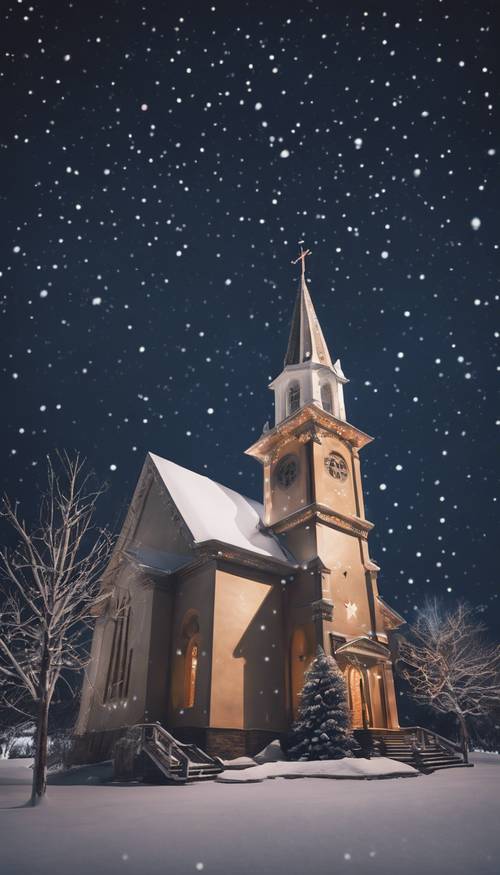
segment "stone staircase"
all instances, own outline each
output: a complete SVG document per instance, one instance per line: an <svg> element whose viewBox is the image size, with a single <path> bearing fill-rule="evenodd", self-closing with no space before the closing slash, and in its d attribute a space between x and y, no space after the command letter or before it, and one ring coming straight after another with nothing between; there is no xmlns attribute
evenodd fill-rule
<svg viewBox="0 0 500 875"><path fill-rule="evenodd" d="M356 739L366 753L372 756L386 756L395 760L409 764L424 773L429 773L439 769L466 767L472 765L465 762L463 754L459 745L435 733L421 727L402 727L398 729L366 729L353 731Z"/></svg>

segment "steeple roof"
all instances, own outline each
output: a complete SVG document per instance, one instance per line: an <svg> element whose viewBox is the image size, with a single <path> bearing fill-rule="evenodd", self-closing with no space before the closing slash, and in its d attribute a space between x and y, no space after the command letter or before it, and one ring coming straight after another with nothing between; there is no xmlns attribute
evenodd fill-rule
<svg viewBox="0 0 500 875"><path fill-rule="evenodd" d="M305 258L309 250L304 251L301 246L301 254L297 260L301 260L301 276L299 288L294 308L288 346L284 362L285 367L289 365L295 365L310 362L321 364L333 369L331 357L310 296L305 277Z"/></svg>

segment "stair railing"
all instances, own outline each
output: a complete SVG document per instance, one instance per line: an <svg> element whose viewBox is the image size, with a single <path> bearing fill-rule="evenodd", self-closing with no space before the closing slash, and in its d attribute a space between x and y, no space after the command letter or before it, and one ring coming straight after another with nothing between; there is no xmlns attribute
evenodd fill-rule
<svg viewBox="0 0 500 875"><path fill-rule="evenodd" d="M216 766L221 772L223 768L222 761L218 758L214 758L193 744L180 742L175 738L160 724L145 724L136 725L141 730L143 742L148 742L160 749L168 759L170 769L174 765L180 764L182 777L188 778L190 765L197 766Z"/></svg>
<svg viewBox="0 0 500 875"><path fill-rule="evenodd" d="M153 749L153 755L155 749L159 750L162 755L168 761L167 769L171 772L172 777L179 777L184 780L188 779L190 761L188 755L181 749L181 745L165 730L159 724L139 724L138 726L141 730L141 741L142 745L149 744ZM179 764L180 768L178 774L174 773L174 768Z"/></svg>
<svg viewBox="0 0 500 875"><path fill-rule="evenodd" d="M443 747L449 751L453 753L457 753L463 756L463 752L462 747L459 743L454 742L448 739L433 731L425 729L423 731L426 740L430 737L437 745Z"/></svg>
<svg viewBox="0 0 500 875"><path fill-rule="evenodd" d="M408 727L403 726L399 728L405 732L414 733L418 746L425 750L433 743L454 754L459 754L463 759L463 751L461 745L433 731L423 727L417 726Z"/></svg>
<svg viewBox="0 0 500 875"><path fill-rule="evenodd" d="M417 754L419 748L421 753L429 749L433 744L453 754L459 755L465 763L464 752L461 745L429 729L419 726L402 726L397 729L382 728L378 730L374 728L364 731L376 735L380 732L378 740L380 751L383 755L386 751L386 738L388 741L393 733L395 738L400 733L408 734L411 738L411 742L415 749L415 754ZM371 744L373 750L374 744L372 739Z"/></svg>

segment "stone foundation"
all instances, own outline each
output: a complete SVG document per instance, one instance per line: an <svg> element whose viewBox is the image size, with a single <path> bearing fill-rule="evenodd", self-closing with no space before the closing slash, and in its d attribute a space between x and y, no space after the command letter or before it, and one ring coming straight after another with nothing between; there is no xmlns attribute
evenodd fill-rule
<svg viewBox="0 0 500 875"><path fill-rule="evenodd" d="M69 756L69 765L80 765L101 762L112 758L114 745L127 731L128 727L124 727L116 730L84 733L84 735L78 735L73 737L73 744Z"/></svg>
<svg viewBox="0 0 500 875"><path fill-rule="evenodd" d="M195 744L212 756L216 756L226 759L232 759L241 756L253 756L260 751L268 744L276 738L283 740L283 733L255 729L247 730L208 728L203 729L186 727L177 729L172 732L179 741Z"/></svg>
<svg viewBox="0 0 500 875"><path fill-rule="evenodd" d="M212 756L217 756L227 760L242 756L253 756L278 737L284 743L284 733L253 729L246 730L188 727L167 730L181 742L194 744ZM73 745L69 758L69 765L76 765L99 762L113 758L113 745L127 732L128 726L113 731L90 732L73 738Z"/></svg>

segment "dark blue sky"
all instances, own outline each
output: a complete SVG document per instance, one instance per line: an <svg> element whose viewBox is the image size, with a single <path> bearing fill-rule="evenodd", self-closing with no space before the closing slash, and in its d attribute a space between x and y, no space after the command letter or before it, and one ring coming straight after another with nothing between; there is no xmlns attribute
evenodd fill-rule
<svg viewBox="0 0 500 875"><path fill-rule="evenodd" d="M351 381L346 388L347 419L377 438L362 456L368 518L376 523L370 550L381 566L380 592L407 617L427 592L484 605L491 624L499 615L496 550L497 511L494 307L498 299L498 73L499 17L496 3L425 0L416 3L298 2L276 3L55 2L4 3L1 14L2 127L0 132L1 214L1 452L4 488L32 515L46 457L55 447L80 450L111 487L102 504L103 522L119 523L148 449L260 499L260 467L242 454L273 416L268 383L282 368L298 274L290 263L302 238L313 251L307 267L311 293L331 351Z"/></svg>

